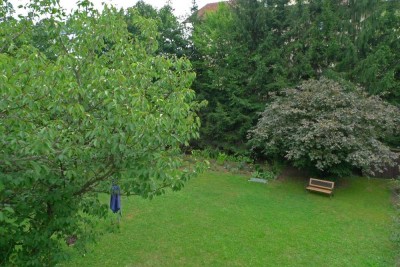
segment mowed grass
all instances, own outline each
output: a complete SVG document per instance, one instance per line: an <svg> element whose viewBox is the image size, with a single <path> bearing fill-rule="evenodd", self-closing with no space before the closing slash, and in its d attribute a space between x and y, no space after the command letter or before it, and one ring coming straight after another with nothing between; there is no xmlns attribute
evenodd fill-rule
<svg viewBox="0 0 400 267"><path fill-rule="evenodd" d="M91 246L85 256L75 254L66 266L395 266L395 246L390 240L393 210L390 200L388 181L362 178L350 178L339 182L335 196L331 199L326 196L305 191L306 179L290 179L264 184L248 182L246 177L224 173L208 172L187 183L186 187L180 192L171 192L150 201L136 197L123 198L123 217L120 224L120 231L116 233L108 233L100 237L99 242ZM111 223L107 220L102 222L103 226Z"/></svg>

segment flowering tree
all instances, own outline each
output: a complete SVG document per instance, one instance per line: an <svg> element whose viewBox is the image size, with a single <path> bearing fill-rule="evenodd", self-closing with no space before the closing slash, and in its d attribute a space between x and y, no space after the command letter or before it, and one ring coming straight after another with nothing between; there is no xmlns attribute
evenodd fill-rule
<svg viewBox="0 0 400 267"><path fill-rule="evenodd" d="M393 165L396 155L381 141L387 136L393 135L399 131L400 113L398 108L386 103L376 96L369 96L359 88L351 89L331 80L322 77L320 80L311 80L303 82L299 87L285 90L282 96L274 96L273 102L268 104L261 116L255 129L249 132L254 146L261 147L266 155L276 154L283 155L299 167L312 167L322 171L340 175L348 174L354 168L361 169L366 175L381 171L387 166Z"/></svg>

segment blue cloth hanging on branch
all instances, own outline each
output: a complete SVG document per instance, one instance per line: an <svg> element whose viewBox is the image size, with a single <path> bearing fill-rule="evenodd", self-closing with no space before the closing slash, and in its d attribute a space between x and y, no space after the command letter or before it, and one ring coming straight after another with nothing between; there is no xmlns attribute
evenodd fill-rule
<svg viewBox="0 0 400 267"><path fill-rule="evenodd" d="M111 190L110 207L111 210L115 213L116 213L121 210L121 200L120 187L117 185L112 185Z"/></svg>

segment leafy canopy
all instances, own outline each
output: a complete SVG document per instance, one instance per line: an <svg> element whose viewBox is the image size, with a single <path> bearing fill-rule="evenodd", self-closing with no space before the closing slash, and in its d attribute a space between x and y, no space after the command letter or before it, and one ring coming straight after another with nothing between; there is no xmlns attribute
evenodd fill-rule
<svg viewBox="0 0 400 267"><path fill-rule="evenodd" d="M158 46L157 53L164 54L175 55L181 58L187 51L188 43L186 38L183 25L179 22L177 17L173 14L173 10L168 2L160 9L158 10L141 0L136 3L133 7L127 9L125 16L129 32L135 34L138 30L135 24L135 20L131 17L135 17L138 13L145 18L152 19L156 22L158 35L157 36Z"/></svg>
<svg viewBox="0 0 400 267"><path fill-rule="evenodd" d="M320 171L341 175L347 174L354 168L360 169L366 174L372 174L383 170L385 166L393 165L396 154L390 151L388 147L381 142L382 138L399 131L400 113L399 109L386 103L376 96L369 96L359 88L351 89L334 81L324 78L318 80L311 80L303 82L299 87L285 90L282 95L274 97L272 103L268 104L261 116L255 129L250 131L251 138L254 145L262 148L265 154L269 155L274 154L283 155L297 166L301 167L314 168Z"/></svg>
<svg viewBox="0 0 400 267"><path fill-rule="evenodd" d="M129 34L124 16L114 8L106 7L102 13L96 12L89 1L80 1L78 10L68 16L59 10L56 1L33 1L26 7L31 11L28 16L17 20L12 17L12 7L5 1L0 6L0 117L0 256L0 264L39 266L53 265L64 257L62 244L68 236L78 236L78 243L86 238L92 218L105 216L107 209L98 202L97 193L107 191L113 179L121 185L125 193L149 197L163 193L164 188L181 189L185 181L197 173L197 165L188 166L183 160L181 149L193 138L197 138L200 123L196 113L195 93L189 88L195 76L188 60L157 55L156 26L154 21L132 13L131 20L138 30L135 35ZM38 26L43 33L38 39Z"/></svg>

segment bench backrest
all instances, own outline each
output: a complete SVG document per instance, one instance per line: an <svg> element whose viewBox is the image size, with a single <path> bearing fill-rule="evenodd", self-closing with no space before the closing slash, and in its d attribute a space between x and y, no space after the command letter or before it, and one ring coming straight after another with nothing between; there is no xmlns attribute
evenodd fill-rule
<svg viewBox="0 0 400 267"><path fill-rule="evenodd" d="M312 178L310 178L309 185L312 186L328 189L333 189L334 187L334 182L330 181L323 180Z"/></svg>

